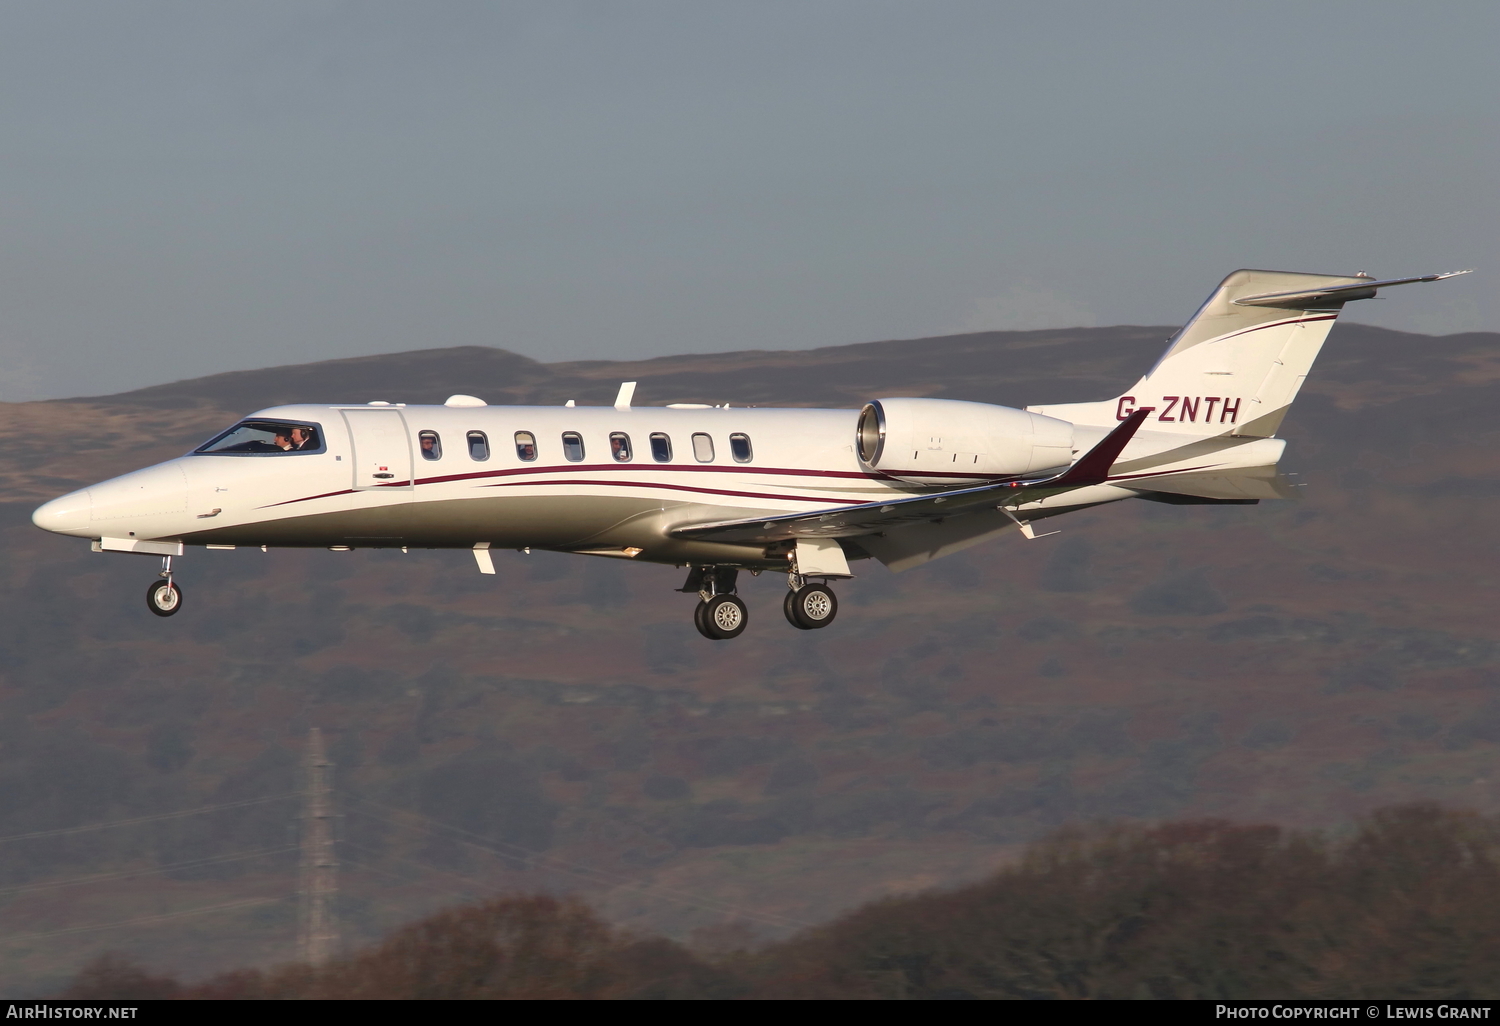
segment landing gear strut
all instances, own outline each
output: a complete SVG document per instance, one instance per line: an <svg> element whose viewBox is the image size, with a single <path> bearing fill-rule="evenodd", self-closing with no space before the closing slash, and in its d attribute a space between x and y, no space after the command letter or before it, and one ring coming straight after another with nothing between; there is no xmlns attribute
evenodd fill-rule
<svg viewBox="0 0 1500 1026"><path fill-rule="evenodd" d="M700 634L711 640L727 640L739 636L748 624L748 609L734 592L738 571L735 567L693 567L685 586L680 590L684 592L696 591L701 599L694 612L694 623Z"/></svg>
<svg viewBox="0 0 1500 1026"><path fill-rule="evenodd" d="M735 592L738 569L733 567L702 566L692 568L681 592L698 594L700 601L694 610L694 624L700 634L711 640L726 640L739 636L748 625L748 609ZM813 630L828 626L836 617L838 606L837 598L826 583L815 583L793 569L788 575L788 591L783 606L785 617L795 627L802 630Z"/></svg>
<svg viewBox="0 0 1500 1026"><path fill-rule="evenodd" d="M151 612L158 616L165 617L173 615L180 610L182 602L182 593L173 580L172 557L164 555L159 579L150 585L147 592L147 605Z"/></svg>
<svg viewBox="0 0 1500 1026"><path fill-rule="evenodd" d="M832 623L837 613L838 606L836 596L825 584L808 583L800 574L790 573L788 577L789 590L783 603L784 615L793 626L803 630L819 629Z"/></svg>

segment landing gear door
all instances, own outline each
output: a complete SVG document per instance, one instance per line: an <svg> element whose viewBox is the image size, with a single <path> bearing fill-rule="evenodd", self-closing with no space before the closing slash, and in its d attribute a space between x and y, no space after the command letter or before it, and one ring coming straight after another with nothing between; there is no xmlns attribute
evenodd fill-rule
<svg viewBox="0 0 1500 1026"><path fill-rule="evenodd" d="M413 460L409 436L404 418L398 409L348 409L341 411L349 428L352 443L353 489L382 488L391 491L402 491L411 489Z"/></svg>

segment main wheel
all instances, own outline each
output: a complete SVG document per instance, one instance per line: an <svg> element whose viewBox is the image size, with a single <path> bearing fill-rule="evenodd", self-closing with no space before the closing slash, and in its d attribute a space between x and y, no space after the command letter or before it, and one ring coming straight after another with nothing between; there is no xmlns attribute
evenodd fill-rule
<svg viewBox="0 0 1500 1026"><path fill-rule="evenodd" d="M695 614L695 624L704 636L712 640L726 640L736 637L743 632L748 622L748 611L746 605L734 594L721 594L701 603Z"/></svg>
<svg viewBox="0 0 1500 1026"><path fill-rule="evenodd" d="M789 593L784 603L784 610L789 621L799 629L810 630L824 627L833 621L837 613L837 600L832 590L823 585L811 584Z"/></svg>
<svg viewBox="0 0 1500 1026"><path fill-rule="evenodd" d="M157 580L150 585L147 592L147 605L151 612L162 617L174 615L182 606L182 595L180 590L174 583L164 580Z"/></svg>

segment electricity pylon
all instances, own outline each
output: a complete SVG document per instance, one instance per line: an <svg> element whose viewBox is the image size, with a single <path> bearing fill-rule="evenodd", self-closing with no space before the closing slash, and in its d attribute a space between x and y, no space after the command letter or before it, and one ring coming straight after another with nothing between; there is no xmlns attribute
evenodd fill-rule
<svg viewBox="0 0 1500 1026"><path fill-rule="evenodd" d="M299 958L305 965L322 966L337 954L340 942L336 910L338 864L334 849L332 798L332 764L327 758L320 728L314 727L309 730L305 758L306 785L301 836L301 886L299 906Z"/></svg>

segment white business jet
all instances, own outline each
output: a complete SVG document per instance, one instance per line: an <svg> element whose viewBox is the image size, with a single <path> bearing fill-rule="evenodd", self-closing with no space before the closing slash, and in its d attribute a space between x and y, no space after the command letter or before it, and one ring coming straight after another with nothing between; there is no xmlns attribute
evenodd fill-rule
<svg viewBox="0 0 1500 1026"><path fill-rule="evenodd" d="M1224 279L1151 370L1124 394L1104 402L1011 408L972 402L914 398L880 398L859 411L632 405L634 382L623 385L613 408L490 406L478 398L457 394L440 407L388 403L280 406L255 413L184 456L56 498L34 511L34 524L51 532L91 539L95 551L160 555L163 568L146 596L152 613L169 617L183 606L171 561L188 547L471 548L481 573L493 573L492 548L541 549L681 566L689 571L682 592L699 594L695 625L709 639L736 638L749 620L735 586L739 570L786 572L785 616L800 630L826 627L838 612L829 581L852 577L850 562L872 557L899 572L1013 530L1034 539L1037 520L1130 497L1182 504L1246 504L1290 494L1275 469L1286 443L1274 437L1343 305L1393 285L1440 280L1464 272L1395 279L1239 269Z"/></svg>

